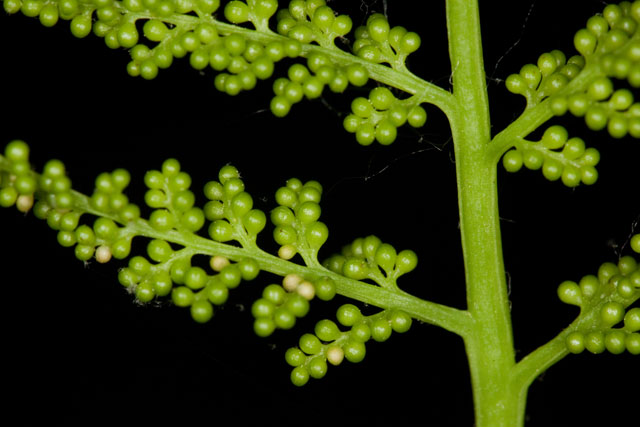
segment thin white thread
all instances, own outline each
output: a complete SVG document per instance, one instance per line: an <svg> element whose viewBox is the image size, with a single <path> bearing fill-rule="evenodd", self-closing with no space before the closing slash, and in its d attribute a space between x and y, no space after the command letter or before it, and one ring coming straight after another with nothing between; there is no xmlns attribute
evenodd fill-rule
<svg viewBox="0 0 640 427"><path fill-rule="evenodd" d="M501 63L511 52L514 48L520 44L523 38L530 18L534 9L536 0L533 0L525 17L520 34L515 42L506 50L504 54L500 56L496 62L495 66L491 75L487 80L493 81L497 83L502 83L503 79L496 78L494 77Z"/></svg>

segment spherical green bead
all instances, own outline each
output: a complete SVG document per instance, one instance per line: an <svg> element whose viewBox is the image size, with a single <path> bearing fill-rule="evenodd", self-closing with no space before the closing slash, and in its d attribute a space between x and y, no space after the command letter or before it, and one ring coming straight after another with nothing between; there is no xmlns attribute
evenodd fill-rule
<svg viewBox="0 0 640 427"><path fill-rule="evenodd" d="M402 333L407 332L410 328L412 324L412 317L403 311L399 310L392 310L389 316L390 323L392 328L394 332Z"/></svg>
<svg viewBox="0 0 640 427"><path fill-rule="evenodd" d="M205 220L205 215L203 210L196 207L192 207L184 212L180 220L181 225L189 231L196 232L202 228L204 224Z"/></svg>
<svg viewBox="0 0 640 427"><path fill-rule="evenodd" d="M628 119L624 115L620 114L612 114L609 119L606 126L609 133L613 138L620 139L626 136L628 132Z"/></svg>
<svg viewBox="0 0 640 427"><path fill-rule="evenodd" d="M119 259L124 259L129 256L131 249L131 238L123 238L115 241L111 246L111 251L114 258Z"/></svg>
<svg viewBox="0 0 640 427"><path fill-rule="evenodd" d="M640 307L634 307L628 311L625 315L624 320L624 329L630 332L635 332L640 331Z"/></svg>
<svg viewBox="0 0 640 427"><path fill-rule="evenodd" d="M563 147L566 142L568 138L568 132L563 126L555 125L548 128L544 133L542 137L541 142L545 148L553 150Z"/></svg>
<svg viewBox="0 0 640 427"><path fill-rule="evenodd" d="M276 284L271 284L266 286L263 291L262 296L266 299L277 305L281 305L285 300L287 292L280 285Z"/></svg>
<svg viewBox="0 0 640 427"><path fill-rule="evenodd" d="M179 284L184 284L187 271L189 271L191 267L190 260L187 258L183 258L175 260L172 264L169 271L171 279L174 283Z"/></svg>
<svg viewBox="0 0 640 427"><path fill-rule="evenodd" d="M359 87L364 86L367 82L369 77L368 72L364 66L357 64L352 64L347 67L346 71L347 77L350 83L355 86Z"/></svg>
<svg viewBox="0 0 640 427"><path fill-rule="evenodd" d="M151 240L147 246L147 253L150 259L157 262L164 262L168 260L171 256L173 254L173 250L170 245L166 240L155 239Z"/></svg>
<svg viewBox="0 0 640 427"><path fill-rule="evenodd" d="M370 92L369 97L372 106L378 110L386 110L390 108L393 103L396 99L392 92L388 88L383 86L380 86L375 88Z"/></svg>
<svg viewBox="0 0 640 427"><path fill-rule="evenodd" d="M203 288L209 278L205 270L200 267L192 266L185 272L184 279L184 284L193 290L197 290Z"/></svg>
<svg viewBox="0 0 640 427"><path fill-rule="evenodd" d="M542 170L543 176L550 181L555 181L561 178L564 169L562 163L552 158L548 158L543 160Z"/></svg>
<svg viewBox="0 0 640 427"><path fill-rule="evenodd" d="M620 257L618 261L618 267L621 275L627 275L635 271L638 267L638 263L635 258L629 255Z"/></svg>
<svg viewBox="0 0 640 427"><path fill-rule="evenodd" d="M169 178L177 176L180 171L181 166L178 160L174 158L170 158L165 160L162 164L161 168L161 172L164 178Z"/></svg>
<svg viewBox="0 0 640 427"><path fill-rule="evenodd" d="M223 284L229 288L236 288L240 283L242 279L242 274L239 267L235 264L230 264L225 267L220 271L218 275L219 279Z"/></svg>
<svg viewBox="0 0 640 427"><path fill-rule="evenodd" d="M74 253L76 257L77 258L82 261L86 261L90 260L93 256L95 251L95 247L92 245L87 245L79 244L75 246Z"/></svg>
<svg viewBox="0 0 640 427"><path fill-rule="evenodd" d="M78 226L81 214L77 212L72 211L63 214L59 221L58 226L61 230L67 231L71 231L75 230Z"/></svg>
<svg viewBox="0 0 640 427"><path fill-rule="evenodd" d="M427 118L427 114L425 109L419 105L415 105L409 112L407 117L407 121L410 126L417 128L424 126L426 122Z"/></svg>
<svg viewBox="0 0 640 427"><path fill-rule="evenodd" d="M337 310L336 317L338 322L344 326L350 327L354 325L359 322L362 318L362 314L359 308L352 304L344 304Z"/></svg>
<svg viewBox="0 0 640 427"><path fill-rule="evenodd" d="M633 355L639 355L640 353L640 334L638 333L631 333L626 336L625 342L625 346L628 352Z"/></svg>
<svg viewBox="0 0 640 427"><path fill-rule="evenodd" d="M341 332L338 327L333 321L326 319L317 322L314 329L315 335L321 340L327 342L334 341L340 336Z"/></svg>
<svg viewBox="0 0 640 427"><path fill-rule="evenodd" d="M362 361L366 355L366 347L364 343L360 341L350 340L344 344L343 349L345 358L350 362L354 363L358 363Z"/></svg>
<svg viewBox="0 0 640 427"><path fill-rule="evenodd" d="M216 305L221 305L225 303L228 299L229 295L229 288L220 282L217 281L209 284L206 289L206 295L208 300L212 303Z"/></svg>
<svg viewBox="0 0 640 427"><path fill-rule="evenodd" d="M522 154L519 150L513 149L508 151L507 151L503 157L502 162L503 166L507 172L515 172L519 171L522 167L524 162Z"/></svg>
<svg viewBox="0 0 640 427"><path fill-rule="evenodd" d="M396 261L397 253L394 247L386 243L382 243L377 249L375 255L375 261L385 272L390 273L393 271Z"/></svg>
<svg viewBox="0 0 640 427"><path fill-rule="evenodd" d="M270 336L274 332L276 328L276 324L273 319L265 317L261 317L255 319L253 326L254 332L257 336L261 337L265 337Z"/></svg>
<svg viewBox="0 0 640 427"><path fill-rule="evenodd" d="M306 360L307 356L305 355L303 351L298 348L293 347L288 349L285 353L285 360L290 366L294 367L302 365Z"/></svg>
<svg viewBox="0 0 640 427"><path fill-rule="evenodd" d="M3 7L6 13L9 14L14 14L18 12L19 12L22 6L22 1L18 0L5 0L3 3Z"/></svg>
<svg viewBox="0 0 640 427"><path fill-rule="evenodd" d="M257 277L261 270L259 265L254 259L250 258L245 258L241 260L236 264L240 271L242 280L249 281L253 280Z"/></svg>
<svg viewBox="0 0 640 427"><path fill-rule="evenodd" d="M625 342L627 335L624 331L618 330L613 330L608 332L605 336L605 346L608 351L613 354L619 354L623 353L626 349L626 344Z"/></svg>
<svg viewBox="0 0 640 427"><path fill-rule="evenodd" d="M572 281L564 281L558 286L557 293L560 300L565 303L568 304L579 306L582 304L582 292L580 286L576 283Z"/></svg>
<svg viewBox="0 0 640 427"><path fill-rule="evenodd" d="M92 228L86 225L80 225L75 231L76 237L79 244L91 246L95 246L95 235Z"/></svg>
<svg viewBox="0 0 640 427"><path fill-rule="evenodd" d="M342 274L347 277L351 279L358 280L363 280L368 276L369 272L369 268L365 260L357 258L347 258L343 266L342 270Z"/></svg>
<svg viewBox="0 0 640 427"><path fill-rule="evenodd" d="M253 200L251 196L246 192L243 191L238 193L233 196L230 202L231 209L233 213L237 218L241 218L253 208Z"/></svg>
<svg viewBox="0 0 640 427"><path fill-rule="evenodd" d="M574 354L578 354L583 352L585 348L585 338L583 334L579 332L575 331L567 335L565 341L568 351Z"/></svg>
<svg viewBox="0 0 640 427"><path fill-rule="evenodd" d="M365 320L361 320L353 325L349 334L350 338L357 341L362 342L367 342L371 337L371 329L368 324Z"/></svg>
<svg viewBox="0 0 640 427"><path fill-rule="evenodd" d="M64 247L71 247L77 243L76 237L74 231L62 230L57 233L57 240L60 245Z"/></svg>
<svg viewBox="0 0 640 427"><path fill-rule="evenodd" d="M585 338L585 348L590 352L594 354L599 354L605 351L606 347L605 346L605 338L603 332L599 331L589 332Z"/></svg>
<svg viewBox="0 0 640 427"><path fill-rule="evenodd" d="M264 298L260 298L252 304L251 311L252 315L256 318L263 317L271 317L274 312L276 307L274 303Z"/></svg>
<svg viewBox="0 0 640 427"><path fill-rule="evenodd" d="M53 27L57 23L59 18L59 14L58 7L54 4L47 4L40 10L39 19L41 24L46 27Z"/></svg>
<svg viewBox="0 0 640 427"><path fill-rule="evenodd" d="M141 303L147 303L153 300L155 296L154 288L152 283L148 281L143 281L135 287L135 292L136 300Z"/></svg>
<svg viewBox="0 0 640 427"><path fill-rule="evenodd" d="M249 234L255 236L263 230L266 225L266 216L263 211L257 209L253 209L245 214L242 219L243 225Z"/></svg>
<svg viewBox="0 0 640 427"><path fill-rule="evenodd" d="M118 271L118 279L119 283L125 287L129 287L137 284L141 280L140 276L135 273L128 268L123 268Z"/></svg>
<svg viewBox="0 0 640 427"><path fill-rule="evenodd" d="M636 290L632 283L630 279L626 277L617 282L616 289L616 293L623 298L630 298L634 295Z"/></svg>
<svg viewBox="0 0 640 427"><path fill-rule="evenodd" d="M275 226L280 226L291 225L296 221L296 216L290 208L281 205L272 210L270 216L271 220Z"/></svg>
<svg viewBox="0 0 640 427"><path fill-rule="evenodd" d="M20 140L13 140L5 146L4 154L7 159L13 162L21 162L28 161L30 149L28 145L24 141Z"/></svg>
<svg viewBox="0 0 640 427"><path fill-rule="evenodd" d="M162 297L170 294L173 287L173 283L168 272L157 272L151 280L153 287L154 293L158 296Z"/></svg>
<svg viewBox="0 0 640 427"><path fill-rule="evenodd" d="M395 267L397 271L403 274L410 272L416 268L418 263L418 259L417 255L414 251L410 250L401 250L397 255L395 263Z"/></svg>
<svg viewBox="0 0 640 427"><path fill-rule="evenodd" d="M190 313L194 321L198 323L206 323L212 318L214 314L214 310L212 304L206 300L202 299L193 302L190 309Z"/></svg>
<svg viewBox="0 0 640 427"><path fill-rule="evenodd" d="M290 377L292 383L296 386L300 387L304 385L308 382L309 378L309 372L305 367L301 366L296 366L292 371Z"/></svg>
<svg viewBox="0 0 640 427"><path fill-rule="evenodd" d="M322 344L319 339L315 335L307 333L303 335L299 340L299 348L305 353L310 355L317 354L322 350Z"/></svg>
<svg viewBox="0 0 640 427"><path fill-rule="evenodd" d="M371 326L371 336L375 341L379 342L383 342L389 339L392 333L392 329L389 321L385 318L379 318L374 321Z"/></svg>
<svg viewBox="0 0 640 427"><path fill-rule="evenodd" d="M336 294L336 288L335 283L331 278L324 277L314 282L315 287L316 291L316 295L320 300L327 301L331 300Z"/></svg>
<svg viewBox="0 0 640 427"><path fill-rule="evenodd" d="M192 290L184 286L174 287L171 293L171 297L172 301L176 306L181 307L187 307L191 305L194 301L194 295Z"/></svg>
<svg viewBox="0 0 640 427"><path fill-rule="evenodd" d="M15 178L14 186L17 192L21 194L30 195L36 191L38 184L35 178L29 175L21 175Z"/></svg>
<svg viewBox="0 0 640 427"><path fill-rule="evenodd" d="M613 92L613 84L611 80L607 77L599 77L592 82L587 89L587 93L591 99L598 101L604 100L610 97Z"/></svg>
<svg viewBox="0 0 640 427"><path fill-rule="evenodd" d="M308 202L313 202L318 203L321 201L322 191L322 186L315 181L310 181L300 188L298 195L299 202L303 203Z"/></svg>
<svg viewBox="0 0 640 427"><path fill-rule="evenodd" d="M323 222L317 221L310 224L306 227L305 233L305 237L308 244L312 249L317 250L325 243L328 238L329 233L328 228Z"/></svg>
<svg viewBox="0 0 640 427"><path fill-rule="evenodd" d="M602 323L604 327L610 327L618 323L623 319L625 312L624 306L620 303L611 301L605 304L600 311L600 315Z"/></svg>
<svg viewBox="0 0 640 427"><path fill-rule="evenodd" d="M311 359L307 367L309 374L312 378L318 379L322 378L327 374L328 366L325 358L319 356Z"/></svg>
<svg viewBox="0 0 640 427"><path fill-rule="evenodd" d="M286 306L281 306L276 309L273 316L273 321L276 327L280 329L287 330L293 328L296 322L296 317Z"/></svg>
<svg viewBox="0 0 640 427"><path fill-rule="evenodd" d="M167 231L174 227L175 223L175 219L169 211L165 209L155 209L151 214L149 218L149 224L155 229L159 231Z"/></svg>
<svg viewBox="0 0 640 427"><path fill-rule="evenodd" d="M608 283L610 279L619 274L619 270L617 265L610 262L605 262L599 267L597 275L600 282L603 285Z"/></svg>
<svg viewBox="0 0 640 427"><path fill-rule="evenodd" d="M235 234L232 227L227 220L218 219L211 223L208 230L210 237L215 240L221 242L225 242L233 239Z"/></svg>
<svg viewBox="0 0 640 427"><path fill-rule="evenodd" d="M295 316L299 318L306 316L309 310L309 301L297 293L290 295L285 304L286 309L290 312Z"/></svg>
<svg viewBox="0 0 640 427"><path fill-rule="evenodd" d="M401 53L407 55L418 50L421 44L421 39L418 33L409 31L402 36L400 43L398 48Z"/></svg>
<svg viewBox="0 0 640 427"><path fill-rule="evenodd" d="M512 74L507 77L505 84L508 91L515 94L522 95L528 90L528 86L526 81L521 75L517 74Z"/></svg>
<svg viewBox="0 0 640 427"><path fill-rule="evenodd" d="M236 177L230 177L226 179L220 181L223 182L224 193L226 200L232 199L235 195L240 193L244 191L245 187L244 182L240 178Z"/></svg>
<svg viewBox="0 0 640 427"><path fill-rule="evenodd" d="M589 56L594 52L597 45L597 37L590 31L586 29L581 29L575 34L574 39L574 45L577 51L581 54L585 56Z"/></svg>
<svg viewBox="0 0 640 427"><path fill-rule="evenodd" d="M568 166L563 169L563 171L561 176L561 180L565 186L572 188L577 187L582 181L583 176L580 170L572 166Z"/></svg>
<svg viewBox="0 0 640 427"><path fill-rule="evenodd" d="M234 24L238 24L246 22L249 20L250 12L249 6L245 3L240 1L231 1L225 6L224 13L225 18L230 22Z"/></svg>
<svg viewBox="0 0 640 427"><path fill-rule="evenodd" d="M382 145L389 145L394 142L397 136L397 128L391 121L387 119L382 119L375 127L375 139Z"/></svg>
<svg viewBox="0 0 640 427"><path fill-rule="evenodd" d="M579 158L584 154L586 150L584 140L578 137L574 137L569 139L564 146L562 152L565 158L569 160L575 160Z"/></svg>
<svg viewBox="0 0 640 427"><path fill-rule="evenodd" d="M636 234L631 238L630 243L631 249L637 253L640 253L640 234Z"/></svg>

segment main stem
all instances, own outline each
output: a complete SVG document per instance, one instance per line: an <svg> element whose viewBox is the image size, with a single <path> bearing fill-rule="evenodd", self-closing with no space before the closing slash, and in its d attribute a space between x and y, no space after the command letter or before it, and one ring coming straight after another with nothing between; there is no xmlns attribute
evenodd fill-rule
<svg viewBox="0 0 640 427"><path fill-rule="evenodd" d="M499 220L495 160L487 154L491 140L489 111L484 68L478 5L477 0L447 0L447 21L453 85L457 106L454 114L449 117L454 139L461 235L464 260L468 310L472 318L471 333L464 336L472 382L476 422L475 426L522 426L526 390L513 390L511 378L515 360L510 312L503 258Z"/></svg>

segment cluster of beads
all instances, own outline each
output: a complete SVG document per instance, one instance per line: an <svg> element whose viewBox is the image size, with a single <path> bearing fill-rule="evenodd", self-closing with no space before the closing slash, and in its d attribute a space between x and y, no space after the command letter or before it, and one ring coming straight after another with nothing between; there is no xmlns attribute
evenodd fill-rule
<svg viewBox="0 0 640 427"><path fill-rule="evenodd" d="M315 52L308 55L307 64L297 63L290 66L286 77L281 77L275 80L273 85L274 97L271 102L271 110L276 117L285 117L293 105L304 99L315 99L320 97L327 86L333 93L343 93L350 83L355 86L361 86L365 85L369 77L367 70L362 65L354 63L344 67L337 66L324 54Z"/></svg>
<svg viewBox="0 0 640 427"><path fill-rule="evenodd" d="M322 194L322 186L316 181L308 181L304 183L296 178L290 178L284 186L279 188L275 194L275 199L278 205L271 213L271 220L275 226L273 233L274 240L280 245L278 255L284 259L290 259L299 253L305 260L309 264L317 263L317 254L320 248L326 241L328 237L328 227L319 220L321 213L320 201Z"/></svg>
<svg viewBox="0 0 640 427"><path fill-rule="evenodd" d="M34 201L34 194L38 188L38 179L33 175L29 159L29 146L23 141L19 140L15 140L6 145L4 153L5 157L4 161L0 159L2 163L7 162L0 172L0 207L10 207L15 205L20 212L27 212L33 207ZM58 190L58 197L52 201L57 203L60 207L65 207L71 203L71 196L69 192L70 182L64 173L64 169L62 169L61 174L64 178L60 177L54 186L52 181L49 186ZM52 163L49 167L49 173L53 172Z"/></svg>
<svg viewBox="0 0 640 427"><path fill-rule="evenodd" d="M563 126L553 125L548 128L538 142L529 141L522 139L516 142L514 148L506 152L502 160L504 168L509 172L518 172L523 166L532 170L541 170L544 177L551 181L561 180L567 187L575 187L580 184L591 185L597 181L598 173L595 167L601 158L597 149L590 147L586 149L584 140L578 137L569 138L567 130Z"/></svg>
<svg viewBox="0 0 640 427"><path fill-rule="evenodd" d="M185 249L175 251L165 240L151 240L147 247L147 256L153 263L143 256L135 256L130 259L127 267L121 269L118 276L120 283L134 293L139 302L146 303L157 297L169 296L174 305L190 309L191 316L197 323L205 323L213 317L214 305L219 306L227 301L230 289L238 288L242 280L253 280L260 271L258 264L249 258L233 263L224 257L216 256L210 258L210 265L212 272L208 272L205 268L192 264L192 253Z"/></svg>
<svg viewBox="0 0 640 427"><path fill-rule="evenodd" d="M269 20L276 12L278 5L277 0L247 0L246 2L234 0L226 4L224 11L225 18L230 22L236 24L241 24L247 22L251 22L257 30L265 32L269 30Z"/></svg>
<svg viewBox="0 0 640 427"><path fill-rule="evenodd" d="M640 103L636 102L632 93L629 89L623 88L615 89L612 79L606 76L601 76L590 83L586 91L555 99L552 105L553 112L557 115L561 115L568 111L575 116L584 118L587 127L593 131L606 130L614 138L618 139L629 135L635 138L640 138ZM637 86L640 87L640 80Z"/></svg>
<svg viewBox="0 0 640 427"><path fill-rule="evenodd" d="M254 332L261 337L268 337L277 329L287 330L294 327L298 318L304 317L309 312L310 306L309 302L315 298L325 301L331 300L336 294L335 283L329 278L325 277L311 281L303 278L296 274L288 274L283 279L281 284L271 284L265 287L260 298L253 303L251 311L254 318Z"/></svg>
<svg viewBox="0 0 640 427"><path fill-rule="evenodd" d="M508 90L513 93L524 96L527 101L527 108L533 107L546 98L556 94L562 89L574 78L581 72L585 65L585 61L584 57L577 55L567 59L564 53L558 50L554 50L540 55L536 64L528 64L523 66L519 73L508 76L505 83ZM557 115L564 114L561 110L562 106L554 104L554 111Z"/></svg>
<svg viewBox="0 0 640 427"><path fill-rule="evenodd" d="M640 1L623 2L619 5L606 5L602 14L591 17L587 22L586 27L578 31L574 38L574 44L580 55L570 58L566 63L564 54L557 50L540 56L537 65L530 64L523 67L519 74L513 74L507 78L506 87L512 92L526 97L528 107L534 106L544 99L551 96L550 107L553 114L560 116L568 112L578 117L583 117L587 126L592 130L606 130L613 138L621 138L629 135L635 138L640 138L640 104L634 101L632 93L626 88L615 89L614 79L627 82L632 88L640 88L640 41L635 37L640 19ZM600 74L590 82L585 89L566 93L560 93L567 85L583 68L596 63Z"/></svg>
<svg viewBox="0 0 640 427"><path fill-rule="evenodd" d="M388 63L393 69L403 70L407 69L405 63L408 55L416 51L421 46L421 38L417 33L409 31L405 28L401 26L390 27L388 20L383 14L376 13L369 16L367 20L366 25L358 27L355 31L355 41L352 47L354 53L359 57L371 62L378 63Z"/></svg>
<svg viewBox="0 0 640 427"><path fill-rule="evenodd" d="M144 182L148 189L145 194L145 202L152 210L149 216L149 224L158 231L167 231L173 229L196 232L204 226L205 216L201 208L194 206L195 200L195 194L189 189L192 181L190 175L186 172L181 170L181 164L175 159L168 159L163 162L161 170L149 170L144 177Z"/></svg>
<svg viewBox="0 0 640 427"><path fill-rule="evenodd" d="M127 170L119 168L111 172L103 172L96 177L94 191L89 201L92 208L101 214L110 216L116 218L123 223L134 220L140 217L140 209L137 205L130 202L124 191L129 184L131 179L130 174Z"/></svg>
<svg viewBox="0 0 640 427"><path fill-rule="evenodd" d="M558 296L562 302L580 307L582 313L597 312L597 316L591 324L570 332L566 337L566 344L569 351L576 354L586 350L592 353L601 353L606 350L616 355L625 351L640 355L640 307L628 308L640 295L640 264L631 256L622 256L616 265L609 262L603 264L596 275L586 275L577 283L573 281L563 281L558 288ZM632 240L632 248L640 253L640 235L636 235ZM622 327L614 327L622 322Z"/></svg>
<svg viewBox="0 0 640 427"><path fill-rule="evenodd" d="M314 334L307 333L300 338L298 346L289 349L285 355L285 359L289 365L293 367L290 378L293 384L297 386L304 386L311 377L317 379L325 377L329 364L337 366L345 359L353 363L361 362L366 354L366 343L371 339L378 342L383 342L389 339L393 332L403 333L409 330L412 323L412 318L401 310L386 310L370 316L364 316L358 307L352 304L345 304L338 309L336 316L339 324L350 330L342 332L336 323L327 319L319 321L314 328Z"/></svg>
<svg viewBox="0 0 640 427"><path fill-rule="evenodd" d="M348 132L354 133L358 143L364 146L370 145L375 141L383 145L388 145L394 142L397 136L397 128L407 123L414 128L422 127L426 121L428 115L415 96L403 100L397 99L388 87L380 86L370 90L368 98L362 97L355 98L351 105L352 112L344 118L343 125Z"/></svg>
<svg viewBox="0 0 640 427"><path fill-rule="evenodd" d="M383 242L377 237L372 235L364 238L358 238L351 244L344 247L341 253L331 256L324 262L324 266L330 270L356 280L370 279L384 287L395 287L398 278L416 268L418 261L417 256L414 251L406 249L399 252L391 245Z"/></svg>
<svg viewBox="0 0 640 427"><path fill-rule="evenodd" d="M353 23L350 17L346 15L336 15L332 8L326 5L326 0L292 0L287 8L281 10L276 14L277 22L277 30L279 34L286 36L298 41L303 44L308 44L312 42L316 42L321 46L329 48L334 47L334 39L344 36L351 31Z"/></svg>
<svg viewBox="0 0 640 427"><path fill-rule="evenodd" d="M209 201L204 205L204 216L211 222L208 229L209 236L215 241L224 242L235 240L239 242L244 246L255 246L257 235L265 227L267 219L263 211L253 208L253 198L246 192L244 183L237 169L229 164L220 169L217 181L209 181L204 188L204 194Z"/></svg>

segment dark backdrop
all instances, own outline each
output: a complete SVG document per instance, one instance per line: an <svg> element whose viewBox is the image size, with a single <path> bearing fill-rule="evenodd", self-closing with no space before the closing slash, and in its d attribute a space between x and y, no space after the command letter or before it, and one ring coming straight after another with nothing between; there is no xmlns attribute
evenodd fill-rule
<svg viewBox="0 0 640 427"><path fill-rule="evenodd" d="M364 362L331 367L326 377L299 389L290 385L283 353L322 316L332 316L342 299L313 305L311 314L293 330L260 340L251 332L250 304L273 278L265 276L238 289L210 323L201 326L191 320L187 311L164 304L137 305L117 282L118 263L84 265L55 242L55 233L40 221L12 210L1 210L2 259L4 384L25 425L40 425L38 417L57 425L95 425L105 421L123 424L170 420L183 424L318 425L331 423L456 426L474 423L468 373L461 339L431 326L416 324L408 334L393 336L386 344L371 343ZM464 308L463 275L458 233L453 150L443 115L431 108L427 125L422 130L401 129L398 141L392 147L361 147L341 127L341 119L357 89L342 98L329 94L322 100L296 105L287 119L275 119L268 111L270 83L232 98L214 90L212 72L196 72L181 59L151 82L126 75L127 52L109 50L99 38L73 39L64 23L47 30L35 20L0 13L2 112L0 136L3 145L16 137L31 143L33 163L39 167L52 156L64 160L76 188L89 193L96 173L124 166L133 172L131 200L142 204L142 175L169 157L177 157L192 175L196 190L229 161L239 168L258 206L268 210L274 206L273 193L287 178L318 179L325 185L323 217L332 231L324 255L355 238L373 233L399 248L413 248L421 258L419 268L400 283L406 290L432 300ZM634 140L612 141L603 133L591 134L579 120L562 120L602 153L601 178L597 186L568 189L528 170L509 176L500 171L500 191L506 265L510 277L515 337L520 356L556 335L578 313L556 300L556 284L595 272L601 262L615 260L640 212L637 190L639 146ZM497 131L520 113L523 99L507 93L501 81L543 52L558 48L571 53L573 33L602 6L602 1L530 1L483 2L485 57L492 100L493 125ZM604 416L623 419L638 401L623 389L638 382L637 357L582 354L566 358L532 385L527 413L530 426L578 425ZM446 87L449 79L443 2L431 2L429 12L415 11L417 2L388 1L391 25L403 25L422 34L423 46L410 60L413 72ZM350 7L356 24L364 18L360 9L382 10L382 1L333 2L335 8Z"/></svg>

